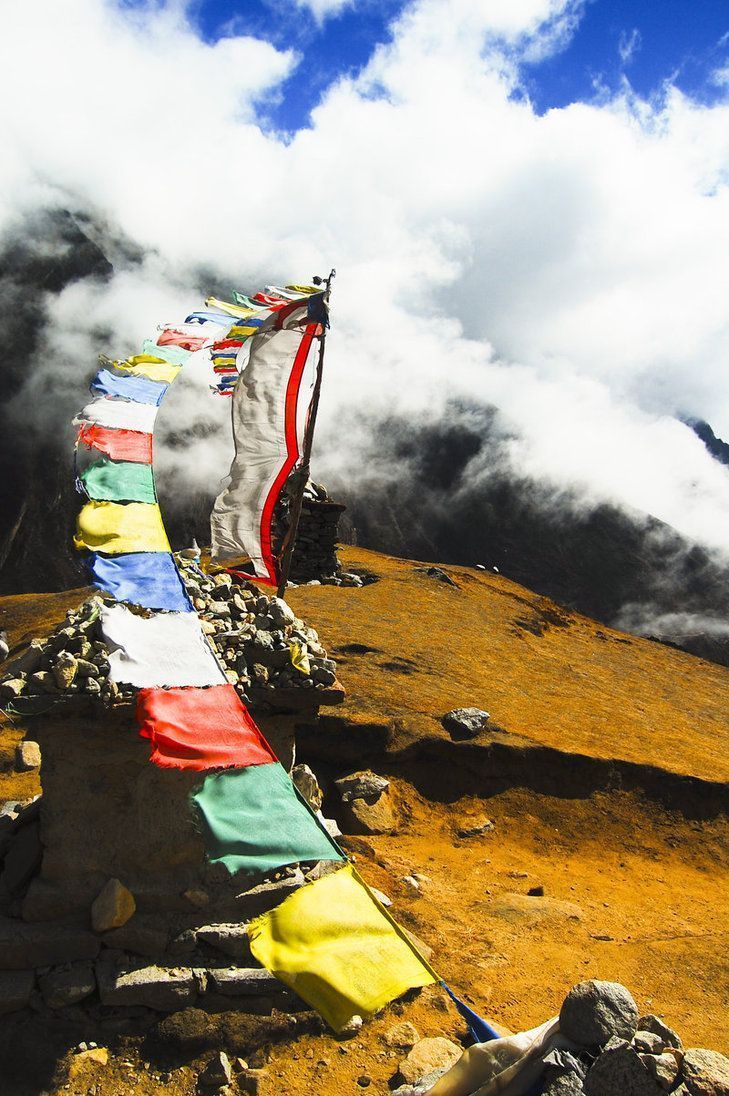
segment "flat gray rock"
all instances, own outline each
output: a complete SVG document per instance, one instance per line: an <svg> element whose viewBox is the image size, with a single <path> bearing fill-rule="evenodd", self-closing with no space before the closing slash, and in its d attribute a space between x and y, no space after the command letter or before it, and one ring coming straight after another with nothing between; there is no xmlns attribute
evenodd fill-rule
<svg viewBox="0 0 729 1096"><path fill-rule="evenodd" d="M20 970L46 966L52 966L83 959L95 959L100 947L98 938L92 933L83 929L51 923L30 923L2 918L0 922L0 970Z"/></svg>
<svg viewBox="0 0 729 1096"><path fill-rule="evenodd" d="M543 1090L542 1096L582 1096L584 1091L582 1082L579 1076L573 1072L561 1074L549 1080Z"/></svg>
<svg viewBox="0 0 729 1096"><path fill-rule="evenodd" d="M117 1006L139 1006L165 1012L176 1011L194 1002L197 996L198 984L194 971L188 968L172 968L153 965L135 969L116 969L112 963L104 960L96 963L96 975L102 1004Z"/></svg>
<svg viewBox="0 0 729 1096"><path fill-rule="evenodd" d="M468 739L476 737L485 727L490 717L489 712L473 707L455 709L442 716L441 723L453 739Z"/></svg>
<svg viewBox="0 0 729 1096"><path fill-rule="evenodd" d="M690 1048L685 1051L683 1062L683 1081L691 1096L729 1096L729 1058L717 1052L699 1048Z"/></svg>
<svg viewBox="0 0 729 1096"><path fill-rule="evenodd" d="M286 992L286 987L276 978L266 970L261 968L231 968L216 970L211 969L207 971L208 986L218 992L226 996L249 996L268 995Z"/></svg>
<svg viewBox="0 0 729 1096"><path fill-rule="evenodd" d="M14 970L10 971L0 971L0 1015L20 1010L28 1005L34 988L35 976L33 970Z"/></svg>
<svg viewBox="0 0 729 1096"><path fill-rule="evenodd" d="M589 1047L604 1046L612 1036L631 1041L635 1033L639 1011L628 989L618 983L595 980L590 980L578 984L571 989L564 1000L560 1013L560 1031L567 1038L580 1046Z"/></svg>
<svg viewBox="0 0 729 1096"><path fill-rule="evenodd" d="M607 1048L596 1060L589 1071L583 1085L585 1096L662 1096L664 1090L649 1074L635 1051L628 1044L615 1039L615 1044Z"/></svg>
<svg viewBox="0 0 729 1096"><path fill-rule="evenodd" d="M663 1040L664 1046L678 1049L682 1049L683 1045L679 1035L675 1031L669 1027L657 1016L653 1014L647 1014L639 1018L637 1022L637 1031L642 1032L646 1031L651 1032L657 1035Z"/></svg>
<svg viewBox="0 0 729 1096"><path fill-rule="evenodd" d="M69 967L50 971L39 979L39 985L45 1004L52 1009L59 1009L75 1004L89 996L93 993L96 987L96 981L93 964L89 961L69 965Z"/></svg>

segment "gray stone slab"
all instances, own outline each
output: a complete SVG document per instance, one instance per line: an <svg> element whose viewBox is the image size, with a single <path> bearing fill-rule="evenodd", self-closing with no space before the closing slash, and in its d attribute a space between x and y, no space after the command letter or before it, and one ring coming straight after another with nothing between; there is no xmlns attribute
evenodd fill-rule
<svg viewBox="0 0 729 1096"><path fill-rule="evenodd" d="M241 968L232 967L225 969L207 969L207 984L214 991L227 996L251 996L268 995L285 992L287 987L266 970L261 968Z"/></svg>
<svg viewBox="0 0 729 1096"><path fill-rule="evenodd" d="M20 1010L28 1005L34 988L35 976L33 970L14 970L10 971L0 971L0 1015Z"/></svg>
<svg viewBox="0 0 729 1096"><path fill-rule="evenodd" d="M172 1012L194 1003L198 992L198 979L191 968L178 968L153 965L132 969L118 968L103 959L96 964L96 976L102 1004L117 1006L141 1006L164 1012Z"/></svg>
<svg viewBox="0 0 729 1096"><path fill-rule="evenodd" d="M96 987L96 981L93 964L90 960L50 971L39 979L39 985L45 1004L52 1009L59 1009L75 1004L89 996L93 993Z"/></svg>
<svg viewBox="0 0 729 1096"><path fill-rule="evenodd" d="M94 959L99 951L100 945L96 935L82 928L48 923L31 924L7 918L0 918L0 970L22 970L36 967L51 966L84 959Z"/></svg>

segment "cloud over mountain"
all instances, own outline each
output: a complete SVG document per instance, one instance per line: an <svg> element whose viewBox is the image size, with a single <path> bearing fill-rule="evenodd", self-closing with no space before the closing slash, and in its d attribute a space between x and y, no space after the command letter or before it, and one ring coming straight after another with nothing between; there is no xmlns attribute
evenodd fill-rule
<svg viewBox="0 0 729 1096"><path fill-rule="evenodd" d="M0 87L3 103L0 226L7 241L36 206L86 210L141 248L141 261L120 252L110 281L78 281L52 300L37 377L55 377L78 407L98 349L126 353L159 322L179 317L210 283L253 285L339 268L318 450L321 473L353 481L364 463L377 461L376 426L391 414L446 418L460 400L498 409L503 464L587 508L603 503L646 511L718 551L729 546L729 470L717 464L679 415L709 420L720 435L729 435L729 328L724 300L729 274L729 97L708 108L668 86L650 103L631 93L537 114L524 88L528 66L564 46L580 17L581 5L563 0L419 0L406 6L363 71L330 85L305 130L282 135L266 124L269 106L302 56L251 37L232 36L211 44L201 40L183 3L116 4L102 0L35 0L17 8L4 26ZM168 453L169 489L215 482L224 470L227 442L208 434ZM198 413L200 392L193 379L162 413L162 428L173 432ZM17 410L50 423L59 405L43 407L41 383ZM487 480L494 468L474 461L468 475Z"/></svg>

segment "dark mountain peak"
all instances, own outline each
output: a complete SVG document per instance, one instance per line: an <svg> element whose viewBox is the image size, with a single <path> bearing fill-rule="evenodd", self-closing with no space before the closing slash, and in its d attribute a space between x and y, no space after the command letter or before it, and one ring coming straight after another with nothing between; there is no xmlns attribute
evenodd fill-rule
<svg viewBox="0 0 729 1096"><path fill-rule="evenodd" d="M714 432L712 428L706 421L697 419L684 419L685 422L704 443L707 449L716 460L729 467L729 444L718 437Z"/></svg>

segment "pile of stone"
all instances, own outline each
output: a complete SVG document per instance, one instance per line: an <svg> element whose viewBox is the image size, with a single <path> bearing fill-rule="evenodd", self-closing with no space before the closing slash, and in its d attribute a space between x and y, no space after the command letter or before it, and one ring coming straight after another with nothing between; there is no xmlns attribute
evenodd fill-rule
<svg viewBox="0 0 729 1096"><path fill-rule="evenodd" d="M551 1041L541 1061L543 1067L539 1090L543 1096L666 1096L729 1096L729 1059L717 1052L698 1048L684 1048L679 1035L654 1014L640 1015L632 995L619 983L591 980L575 985L566 996L560 1012L558 1042ZM420 1096L431 1091L438 1081L454 1065L454 1046L451 1042L438 1056L432 1053L408 1056L401 1065L399 1077L407 1082L394 1090L393 1096ZM505 1069L511 1062L508 1054L502 1054L495 1069ZM487 1080L499 1087L493 1074Z"/></svg>
<svg viewBox="0 0 729 1096"><path fill-rule="evenodd" d="M336 683L336 663L329 659L316 631L305 624L284 600L262 594L252 583L227 573L207 576L194 561L178 557L178 564L205 633L228 678L249 705L277 689L328 689ZM100 616L103 600L96 595L66 615L66 622L46 639L34 639L26 652L12 664L0 682L0 700L11 703L18 698L41 698L47 702L81 693L108 705L132 702L136 689L109 681L109 653L101 635Z"/></svg>
<svg viewBox="0 0 729 1096"><path fill-rule="evenodd" d="M613 1096L658 1096L670 1092L682 1096L729 1095L729 1059L718 1053L703 1049L684 1049L679 1035L654 1014L640 1015L633 997L625 987L617 983L590 980L573 987L565 998L560 1013L560 1034L574 1046L573 1051L553 1051L545 1060L547 1066L544 1096Z"/></svg>
<svg viewBox="0 0 729 1096"><path fill-rule="evenodd" d="M329 688L336 682L336 663L327 656L316 631L305 624L284 600L262 594L253 584L226 572L208 576L193 561L180 559L181 572L204 631L225 668L228 678L250 702L250 689L303 688Z"/></svg>
<svg viewBox="0 0 729 1096"><path fill-rule="evenodd" d="M324 487L309 480L305 488L291 568L291 579L298 583L326 579L331 583L339 583L341 568L337 555L339 532L339 520L346 507L333 501ZM292 476L275 510L273 532L274 544L280 549L289 526L292 501L300 486L296 471Z"/></svg>

